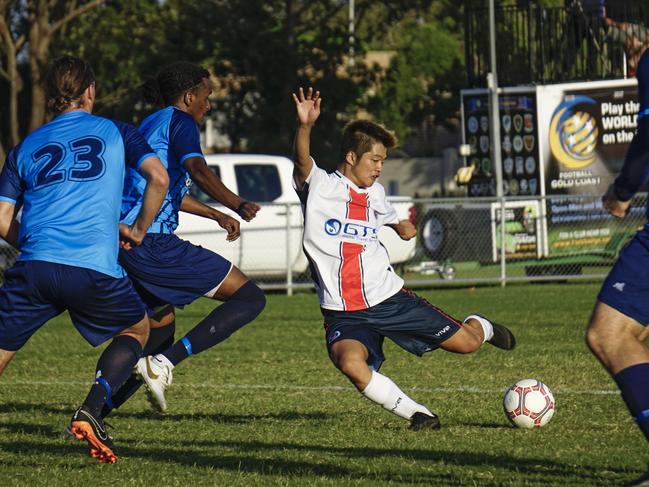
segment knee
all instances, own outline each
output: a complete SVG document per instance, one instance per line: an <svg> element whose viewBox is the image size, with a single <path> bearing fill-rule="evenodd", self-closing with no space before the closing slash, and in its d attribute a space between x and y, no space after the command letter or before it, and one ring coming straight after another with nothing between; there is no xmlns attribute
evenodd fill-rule
<svg viewBox="0 0 649 487"><path fill-rule="evenodd" d="M359 381L363 370L367 369L367 364L358 357L350 356L344 356L340 357L332 357L334 364L338 369L343 374L355 383Z"/></svg>
<svg viewBox="0 0 649 487"><path fill-rule="evenodd" d="M251 281L246 281L242 286L227 299L227 301L231 301L235 300L240 302L244 302L246 311L250 316L251 320L258 316L265 307L266 303L266 298L264 292L255 284Z"/></svg>
<svg viewBox="0 0 649 487"><path fill-rule="evenodd" d="M245 285L249 287L246 297L246 301L249 303L250 307L251 314L254 314L255 317L261 313L265 307L266 303L266 298L264 292L255 284L250 281Z"/></svg>

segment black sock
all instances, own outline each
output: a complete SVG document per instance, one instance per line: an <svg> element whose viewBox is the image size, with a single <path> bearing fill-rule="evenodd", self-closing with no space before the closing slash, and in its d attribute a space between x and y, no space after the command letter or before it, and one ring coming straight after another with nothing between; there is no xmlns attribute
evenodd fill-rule
<svg viewBox="0 0 649 487"><path fill-rule="evenodd" d="M619 372L613 377L617 384L621 392L622 398L625 402L633 418L649 442L649 363L641 363L629 367Z"/></svg>
<svg viewBox="0 0 649 487"><path fill-rule="evenodd" d="M226 339L236 331L256 318L263 309L266 301L263 291L251 281L247 281L244 285L235 292L229 299L214 310L168 350L163 353L174 366L189 356L199 353L217 344Z"/></svg>
<svg viewBox="0 0 649 487"><path fill-rule="evenodd" d="M153 355L167 349L173 344L175 329L175 320L168 325L156 328L151 328L150 332L149 339L142 353L142 356ZM113 409L118 408L130 398L141 386L142 382L135 374L131 374L123 386L116 391L113 391L112 402L112 408L105 404L101 413L102 418L106 417Z"/></svg>
<svg viewBox="0 0 649 487"><path fill-rule="evenodd" d="M83 404L95 418L99 415L105 403L110 405L112 392L118 390L131 374L133 368L142 354L142 348L139 342L130 336L121 335L114 338L98 359L95 381Z"/></svg>

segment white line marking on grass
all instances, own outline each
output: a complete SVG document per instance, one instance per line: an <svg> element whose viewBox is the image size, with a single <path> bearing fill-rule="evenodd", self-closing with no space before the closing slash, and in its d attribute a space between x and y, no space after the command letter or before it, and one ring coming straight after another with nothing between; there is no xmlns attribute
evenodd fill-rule
<svg viewBox="0 0 649 487"><path fill-rule="evenodd" d="M181 383L173 383L173 388L196 388L219 389L248 390L273 390L337 392L357 392L350 386L336 386L332 385L316 386L285 385L277 384L227 384L205 383ZM411 387L406 389L413 392L432 393L454 393L487 394L504 393L506 389L488 389L468 387L430 388ZM22 386L59 385L63 386L78 385L88 386L92 383L77 381L40 381L17 380L0 382L0 389L4 386ZM553 394L584 395L619 395L619 390L580 390L553 388Z"/></svg>

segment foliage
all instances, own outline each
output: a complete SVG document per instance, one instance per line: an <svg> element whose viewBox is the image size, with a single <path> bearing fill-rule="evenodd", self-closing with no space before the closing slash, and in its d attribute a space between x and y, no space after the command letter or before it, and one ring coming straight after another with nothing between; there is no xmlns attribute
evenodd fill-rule
<svg viewBox="0 0 649 487"><path fill-rule="evenodd" d="M396 54L385 77L381 82L377 95L370 100L370 110L386 125L396 131L400 139L404 139L411 131L413 127L417 127L424 123L434 121L444 123L457 113L459 105L459 91L464 81L461 41L453 30L453 22L434 19L429 21L419 21L411 22L401 30Z"/></svg>
<svg viewBox="0 0 649 487"><path fill-rule="evenodd" d="M290 94L301 85L312 85L321 90L324 100L323 112L314 136L313 152L325 166L334 167L340 128L364 109L376 110L375 119L385 115L387 123L394 123L400 133L424 119L446 120L457 108L456 87L461 84L460 38L462 6L449 0L356 0L355 43L350 44L347 1L315 0L308 2L289 0L131 0L109 0L82 15L51 40L49 58L68 53L84 56L92 63L98 78L97 113L137 123L154 108L141 102L138 88L145 78L153 75L165 63L180 59L201 63L212 71L216 79L212 117L217 128L229 138L232 151L252 151L284 154L291 152L294 117ZM362 62L365 51L383 46L400 52L390 73L382 83L383 72ZM379 103L372 99L378 84L393 98ZM22 89L20 108L29 106L28 89ZM27 59L18 58L20 68L26 70ZM419 83L399 80L414 75ZM353 46L354 65L348 57ZM28 88L32 81L27 75L24 80ZM69 9L81 2L65 3ZM0 85L0 97L5 96L4 86ZM16 21L15 26L19 30L24 23ZM0 126L3 138L6 127ZM431 42L439 44L430 50Z"/></svg>

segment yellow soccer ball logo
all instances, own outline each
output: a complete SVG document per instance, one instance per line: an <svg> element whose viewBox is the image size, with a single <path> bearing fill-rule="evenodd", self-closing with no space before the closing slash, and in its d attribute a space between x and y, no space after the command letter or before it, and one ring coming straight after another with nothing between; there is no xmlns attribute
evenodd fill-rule
<svg viewBox="0 0 649 487"><path fill-rule="evenodd" d="M599 131L596 118L590 112L574 109L576 105L586 103L595 103L592 99L585 97L578 97L568 104L564 102L557 109L553 115L550 126L550 148L553 155L562 165L569 169L580 169L592 163L595 158L595 151L597 146Z"/></svg>

